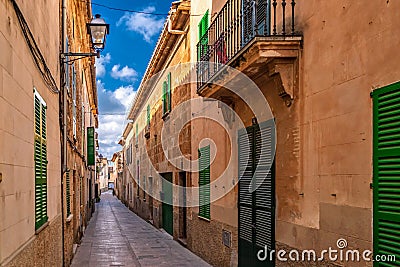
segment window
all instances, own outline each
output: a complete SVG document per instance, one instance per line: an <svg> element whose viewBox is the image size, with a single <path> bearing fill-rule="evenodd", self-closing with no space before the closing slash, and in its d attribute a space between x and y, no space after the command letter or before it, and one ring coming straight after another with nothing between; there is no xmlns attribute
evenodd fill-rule
<svg viewBox="0 0 400 267"><path fill-rule="evenodd" d="M47 107L46 104L36 90L34 90L34 158L35 180L35 229L39 228L48 220L47 211L47 144L46 129L47 125L46 118L46 111Z"/></svg>
<svg viewBox="0 0 400 267"><path fill-rule="evenodd" d="M199 217L210 219L210 145L199 149L199 205Z"/></svg>
<svg viewBox="0 0 400 267"><path fill-rule="evenodd" d="M146 176L143 176L143 184L142 182L143 190L143 200L145 200L146 196Z"/></svg>
<svg viewBox="0 0 400 267"><path fill-rule="evenodd" d="M65 63L65 87L67 88L67 92L69 92L70 86L70 65L67 63ZM65 43L65 50L67 54L69 51L69 47L68 38L66 38ZM69 56L66 56L65 61L68 62L69 60Z"/></svg>
<svg viewBox="0 0 400 267"><path fill-rule="evenodd" d="M95 165L95 131L94 127L87 127L87 165Z"/></svg>
<svg viewBox="0 0 400 267"><path fill-rule="evenodd" d="M136 146L138 143L138 124L136 124Z"/></svg>
<svg viewBox="0 0 400 267"><path fill-rule="evenodd" d="M136 175L137 179L137 197L139 197L140 187L140 176L139 169L140 171L139 164L139 160L137 160L137 171Z"/></svg>
<svg viewBox="0 0 400 267"><path fill-rule="evenodd" d="M81 130L82 140L81 138L82 142L82 153L84 156L85 152L85 108L84 103L82 103L81 118Z"/></svg>
<svg viewBox="0 0 400 267"><path fill-rule="evenodd" d="M209 11L207 10L198 25L199 37L200 48L198 52L198 61L201 61L201 55L205 55L208 49L208 35L206 35L208 29L209 23L208 14L209 16Z"/></svg>
<svg viewBox="0 0 400 267"><path fill-rule="evenodd" d="M70 202L71 196L70 187L71 187L70 183L71 183L70 177L70 173L68 170L66 173L66 216L69 217L67 216L71 215L71 200Z"/></svg>
<svg viewBox="0 0 400 267"><path fill-rule="evenodd" d="M147 127L150 127L151 114L150 111L150 105L148 105L147 108Z"/></svg>
<svg viewBox="0 0 400 267"><path fill-rule="evenodd" d="M73 119L73 135L75 139L76 137L77 126L76 113L77 108L76 97L76 72L74 64L72 67L72 93L73 103L72 107Z"/></svg>
<svg viewBox="0 0 400 267"><path fill-rule="evenodd" d="M129 165L129 146L125 151L125 157L126 165Z"/></svg>
<svg viewBox="0 0 400 267"><path fill-rule="evenodd" d="M129 158L129 164L132 164L133 153L132 144L130 144L129 155L130 153Z"/></svg>
<svg viewBox="0 0 400 267"><path fill-rule="evenodd" d="M127 149L126 152L126 164L129 165L132 163L132 155L133 157L132 148L132 144L129 144Z"/></svg>
<svg viewBox="0 0 400 267"><path fill-rule="evenodd" d="M163 105L163 116L167 115L171 110L171 73L168 73L167 78L163 83L163 99L162 97Z"/></svg>

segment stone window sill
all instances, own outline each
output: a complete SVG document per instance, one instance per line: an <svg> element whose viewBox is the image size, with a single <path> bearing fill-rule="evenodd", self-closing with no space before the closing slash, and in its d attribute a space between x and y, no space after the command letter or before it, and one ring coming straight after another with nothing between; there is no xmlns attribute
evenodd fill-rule
<svg viewBox="0 0 400 267"><path fill-rule="evenodd" d="M170 111L167 111L167 112L163 114L162 119L165 121L169 115L170 113Z"/></svg>
<svg viewBox="0 0 400 267"><path fill-rule="evenodd" d="M37 235L46 228L49 224L48 220L46 223L45 223L35 231L36 236Z"/></svg>
<svg viewBox="0 0 400 267"><path fill-rule="evenodd" d="M73 214L71 214L66 218L66 222L69 223L71 222L73 218Z"/></svg>
<svg viewBox="0 0 400 267"><path fill-rule="evenodd" d="M198 214L198 218L205 221L210 222L210 219L203 217L199 215Z"/></svg>

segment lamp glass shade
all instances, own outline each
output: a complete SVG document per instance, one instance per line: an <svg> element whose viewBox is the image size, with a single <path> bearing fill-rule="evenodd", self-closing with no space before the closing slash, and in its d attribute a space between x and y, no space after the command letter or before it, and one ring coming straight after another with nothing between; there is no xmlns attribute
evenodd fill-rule
<svg viewBox="0 0 400 267"><path fill-rule="evenodd" d="M91 35L93 47L96 50L100 50L104 49L106 38L107 33L108 35L109 24L106 24L103 18L102 18L97 14L93 20L88 25L88 33Z"/></svg>

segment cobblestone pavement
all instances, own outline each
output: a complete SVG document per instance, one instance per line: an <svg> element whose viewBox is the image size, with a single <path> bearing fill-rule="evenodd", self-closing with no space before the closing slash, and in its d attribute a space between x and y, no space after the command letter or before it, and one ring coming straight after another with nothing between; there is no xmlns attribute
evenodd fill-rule
<svg viewBox="0 0 400 267"><path fill-rule="evenodd" d="M167 234L157 229L136 215L123 205L118 199L108 192L102 194L100 203L97 204L95 213L89 224L81 243L72 262L72 267L83 266L94 266L98 267L107 266L205 266L211 266L175 241Z"/></svg>

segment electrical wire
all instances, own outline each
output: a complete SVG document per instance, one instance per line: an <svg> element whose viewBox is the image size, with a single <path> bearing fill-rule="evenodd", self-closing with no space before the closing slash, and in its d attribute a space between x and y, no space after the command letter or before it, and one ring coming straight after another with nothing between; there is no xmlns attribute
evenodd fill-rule
<svg viewBox="0 0 400 267"><path fill-rule="evenodd" d="M166 16L169 14L167 13L155 13L143 11L139 11L127 9L118 8L114 7L112 7L105 5L92 2L91 3L92 5L101 7L112 10L125 12L132 13L144 14L148 15L161 16ZM83 1L86 2L88 1Z"/></svg>
<svg viewBox="0 0 400 267"><path fill-rule="evenodd" d="M45 83L52 93L59 94L59 90L57 86L54 78L52 75L40 50L28 25L24 17L15 0L11 0L21 28L22 32L32 56L35 63Z"/></svg>
<svg viewBox="0 0 400 267"><path fill-rule="evenodd" d="M127 9L112 7L107 5L96 3L89 1L83 0L79 0L82 2L89 3L95 6L97 6L111 10L124 12L131 13L143 14L147 15L162 16L167 16L170 14L166 13L157 13L142 11ZM192 14L189 16L204 16L204 14Z"/></svg>

